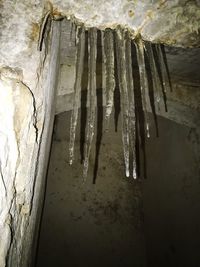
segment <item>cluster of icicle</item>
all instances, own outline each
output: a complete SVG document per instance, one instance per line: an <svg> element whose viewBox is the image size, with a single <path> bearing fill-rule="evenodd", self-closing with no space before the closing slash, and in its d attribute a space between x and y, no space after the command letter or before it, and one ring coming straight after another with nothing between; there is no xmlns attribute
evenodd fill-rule
<svg viewBox="0 0 200 267"><path fill-rule="evenodd" d="M147 104L149 95L148 90L148 84L145 63L145 53L149 59L154 89L155 101L158 106L161 98L161 94L165 95L166 71L162 50L160 45L155 45L156 50L159 61L161 72L164 92L160 91L159 84L159 80L155 57L151 43L145 43L140 36L132 40L128 31L119 27L114 30L108 28L101 32L102 58L102 85L106 95L105 118L105 122L106 128L108 128L110 116L112 112L114 92L117 78L119 83L122 123L122 136L125 171L126 177L132 176L135 180L137 178L136 161L136 120L135 101L132 62L132 45L135 45L140 77L140 90L144 115L144 119L146 136L150 137L149 117L147 111ZM86 137L84 147L84 155L83 178L85 180L88 172L90 152L94 134L97 104L96 95L96 69L97 47L97 28L90 28L87 35L88 41L88 97L89 103L87 115ZM74 89L74 99L71 117L69 153L69 163L72 164L74 159L74 147L80 102L81 92L81 82L84 64L86 31L83 25L76 28L76 75ZM117 73L114 72L117 68ZM115 62L117 63L116 69ZM114 52L116 48L116 54Z"/></svg>

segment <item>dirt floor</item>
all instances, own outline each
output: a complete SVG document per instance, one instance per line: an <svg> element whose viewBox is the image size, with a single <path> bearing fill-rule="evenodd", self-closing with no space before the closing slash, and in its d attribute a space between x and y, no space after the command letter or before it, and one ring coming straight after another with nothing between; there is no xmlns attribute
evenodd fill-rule
<svg viewBox="0 0 200 267"><path fill-rule="evenodd" d="M129 267L150 266L155 267L176 266L199 267L200 263L200 184L198 157L195 153L195 148L198 144L198 139L195 131L167 120L159 118L159 139L153 129L152 136L146 143L146 162L147 178L135 181L131 178L124 178L123 154L120 131L115 132L113 122L108 133L101 132L101 126L98 130L97 147L103 133L103 137L100 148L99 159L95 155L95 145L92 150L88 178L83 184L81 159L83 148L80 144L83 140L83 130L79 130L76 145L76 158L73 166L68 165L68 150L70 113L66 112L56 117L47 182L46 194L39 241L36 267L98 267L102 266ZM141 169L144 166L141 159Z"/></svg>

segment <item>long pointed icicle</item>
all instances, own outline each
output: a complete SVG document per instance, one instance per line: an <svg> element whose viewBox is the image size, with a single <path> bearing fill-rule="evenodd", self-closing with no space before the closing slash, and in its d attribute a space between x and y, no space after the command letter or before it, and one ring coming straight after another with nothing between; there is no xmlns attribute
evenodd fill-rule
<svg viewBox="0 0 200 267"><path fill-rule="evenodd" d="M101 40L102 56L102 85L103 93L105 93L106 83L106 72L105 61L106 61L105 57L105 53L104 40L104 31L101 31Z"/></svg>
<svg viewBox="0 0 200 267"><path fill-rule="evenodd" d="M106 29L104 35L104 48L105 58L106 78L106 112L105 116L106 124L106 130L108 130L109 125L109 121L113 106L113 98L115 86L114 66L114 48L113 31L110 29Z"/></svg>
<svg viewBox="0 0 200 267"><path fill-rule="evenodd" d="M144 46L143 41L140 36L136 41L135 44L136 44L137 56L139 68L140 77L140 81L141 93L143 109L144 110L145 124L146 134L148 138L150 137L149 126L149 117L147 112L148 94L148 86L146 70L145 66L144 51Z"/></svg>
<svg viewBox="0 0 200 267"><path fill-rule="evenodd" d="M166 101L166 97L168 82L167 71L163 56L163 51L162 53L161 45L159 44L157 44L156 47L159 61L160 65L161 73L162 77L163 93L164 102L166 111L167 111Z"/></svg>
<svg viewBox="0 0 200 267"><path fill-rule="evenodd" d="M135 108L134 89L133 79L132 64L131 42L131 40L128 35L126 41L126 64L127 70L126 68L127 79L127 83L129 99L129 110L130 114L129 119L129 130L130 146L132 154L133 167L132 172L133 178L135 179L137 178L136 163L136 134L135 129L136 125Z"/></svg>
<svg viewBox="0 0 200 267"><path fill-rule="evenodd" d="M158 108L159 110L160 108L160 99L161 101L160 87L159 85L160 83L157 70L156 65L156 64L153 52L152 44L149 42L147 45L147 51L149 58L151 70L153 83L154 88L155 92L155 97Z"/></svg>
<svg viewBox="0 0 200 267"><path fill-rule="evenodd" d="M87 176L89 164L89 159L94 132L95 123L96 111L96 67L97 47L97 29L95 28L91 28L88 32L88 38L89 36L88 43L88 63L89 67L88 76L89 74L88 81L88 87L89 105L87 119L86 141L85 145L84 154L84 160L83 179L85 180Z"/></svg>
<svg viewBox="0 0 200 267"><path fill-rule="evenodd" d="M73 107L71 117L70 133L69 152L69 160L70 166L73 162L74 156L74 147L76 132L77 123L78 115L78 111L80 102L81 86L81 81L82 77L84 60L85 48L85 31L84 27L80 27L79 30L77 43L76 62L76 75L74 87L74 94Z"/></svg>
<svg viewBox="0 0 200 267"><path fill-rule="evenodd" d="M120 93L121 106L122 118L122 133L123 149L124 153L125 169L126 177L129 177L130 173L129 172L129 106L128 95L127 86L126 75L125 54L125 48L124 31L120 28L119 27L116 31L116 44L117 52L116 50L117 62L117 66L119 83Z"/></svg>

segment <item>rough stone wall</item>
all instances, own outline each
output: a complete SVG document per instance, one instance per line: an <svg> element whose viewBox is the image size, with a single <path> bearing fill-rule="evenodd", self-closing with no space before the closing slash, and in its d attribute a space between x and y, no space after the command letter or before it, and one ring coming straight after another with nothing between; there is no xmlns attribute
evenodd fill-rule
<svg viewBox="0 0 200 267"><path fill-rule="evenodd" d="M0 234L1 238L0 251L0 258L1 266L5 266L4 260L8 252L10 245L17 237L20 244L20 237L15 236L15 230L18 231L18 227L22 226L25 218L29 215L31 206L32 190L33 178L28 167L26 166L30 166L33 159L37 133L35 126L34 99L30 90L19 78L18 74L11 76L12 70L4 69L1 71L0 92L1 102L0 113L1 123L0 127L1 145L0 151L1 153L1 190L0 221ZM29 180L26 178L30 176Z"/></svg>
<svg viewBox="0 0 200 267"><path fill-rule="evenodd" d="M1 1L1 23L0 30L1 34L0 47L0 127L0 267L11 266L18 267L29 266L31 244L32 246L40 190L41 182L45 177L46 157L48 160L48 149L51 139L52 122L54 117L53 104L55 83L54 76L51 72L56 75L56 62L58 50L55 39L53 47L48 51L55 51L55 53L47 54L50 42L41 53L37 49L37 44L39 35L39 31L43 10L43 5L42 1ZM57 30L54 39L59 37ZM54 60L52 63L52 56Z"/></svg>
<svg viewBox="0 0 200 267"><path fill-rule="evenodd" d="M1 34L0 47L0 119L0 172L1 170L0 185L0 266L15 266L10 263L11 257L10 253L18 255L18 262L14 265L19 267L20 257L22 253L22 243L26 225L30 216L33 192L34 168L32 163L35 159L38 148L37 139L40 135L40 129L36 120L36 97L38 105L42 94L37 91L37 71L40 61L40 55L37 51L37 44L36 40L38 35L39 23L42 13L42 7L39 1L20 2L12 1L1 1L1 23L0 30Z"/></svg>

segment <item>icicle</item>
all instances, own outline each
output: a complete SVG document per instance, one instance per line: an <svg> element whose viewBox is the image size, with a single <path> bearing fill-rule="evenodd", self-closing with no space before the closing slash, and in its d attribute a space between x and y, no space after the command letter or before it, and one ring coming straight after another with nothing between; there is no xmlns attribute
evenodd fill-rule
<svg viewBox="0 0 200 267"><path fill-rule="evenodd" d="M136 125L135 110L134 88L133 80L132 65L132 61L131 44L131 40L128 35L126 41L126 65L127 83L129 99L129 110L130 114L129 119L129 130L130 146L132 153L133 166L132 173L134 179L138 178L137 177L136 168L136 134L135 129Z"/></svg>
<svg viewBox="0 0 200 267"><path fill-rule="evenodd" d="M160 93L160 88L159 84L160 84L157 70L156 65L156 64L153 52L152 44L149 42L147 45L147 52L149 57L150 65L152 76L153 84L155 92L155 97L158 107L159 111L160 109L160 102L161 98Z"/></svg>
<svg viewBox="0 0 200 267"><path fill-rule="evenodd" d="M105 55L104 40L104 31L101 31L101 39L102 55L102 88L105 93L106 83L106 73L105 62L106 58L105 60Z"/></svg>
<svg viewBox="0 0 200 267"><path fill-rule="evenodd" d="M167 84L167 74L164 61L163 55L162 51L161 46L160 44L157 44L156 47L158 55L160 66L161 67L162 81L165 94L167 92L166 88Z"/></svg>
<svg viewBox="0 0 200 267"><path fill-rule="evenodd" d="M147 111L148 93L148 86L146 72L145 66L144 51L144 46L143 41L140 36L136 41L135 44L136 44L137 56L139 68L140 78L140 83L141 91L142 103L144 112L145 122L146 134L148 138L150 137L149 126L149 119Z"/></svg>
<svg viewBox="0 0 200 267"><path fill-rule="evenodd" d="M167 89L166 89L168 85L168 79L167 75L168 77L166 66L164 61L163 54L161 47L161 45L159 44L157 44L156 47L157 52L160 65L162 78L163 91L163 95L165 106L166 111L167 111L166 98Z"/></svg>
<svg viewBox="0 0 200 267"><path fill-rule="evenodd" d="M79 39L79 32L80 26L75 24L74 25L75 30L74 28L75 34L75 46L77 46Z"/></svg>
<svg viewBox="0 0 200 267"><path fill-rule="evenodd" d="M126 76L125 55L125 48L124 31L120 28L119 27L116 31L116 46L117 52L116 50L117 62L117 66L119 83L120 93L121 106L122 118L122 137L124 154L126 177L129 177L129 104L127 86Z"/></svg>
<svg viewBox="0 0 200 267"><path fill-rule="evenodd" d="M104 35L104 46L105 58L106 78L106 112L105 116L106 122L106 130L108 130L110 116L112 111L113 103L113 97L115 86L114 66L114 50L113 35L113 31L110 29L106 29Z"/></svg>
<svg viewBox="0 0 200 267"><path fill-rule="evenodd" d="M85 145L84 154L84 160L83 179L85 180L87 176L88 170L90 152L93 138L94 134L95 121L96 113L96 67L97 47L97 29L95 28L91 28L88 33L88 38L89 36L88 43L88 64L89 68L88 73L88 87L89 105L87 119L86 141Z"/></svg>
<svg viewBox="0 0 200 267"><path fill-rule="evenodd" d="M77 43L76 62L76 77L74 87L74 93L73 108L71 116L70 134L69 151L69 160L70 166L73 162L74 156L74 144L75 140L76 130L78 115L78 110L80 102L81 86L81 81L83 70L84 59L85 49L85 31L84 27L80 28L79 29L79 30L77 38Z"/></svg>

